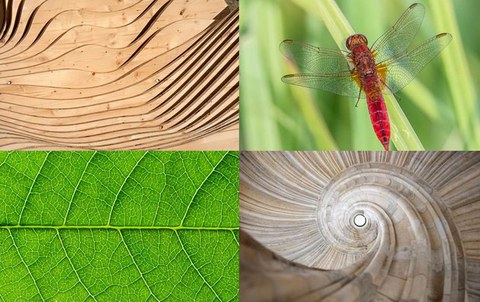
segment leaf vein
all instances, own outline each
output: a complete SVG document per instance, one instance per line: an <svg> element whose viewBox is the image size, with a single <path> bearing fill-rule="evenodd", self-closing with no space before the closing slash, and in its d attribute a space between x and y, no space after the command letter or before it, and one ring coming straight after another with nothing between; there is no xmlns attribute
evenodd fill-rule
<svg viewBox="0 0 480 302"><path fill-rule="evenodd" d="M25 210L28 200L31 195L33 188L34 187L38 177L41 173L44 166L50 154L50 152L47 152L43 162L42 163L38 171L33 180L28 193L27 194L26 198L25 196L25 201L23 205L22 209L19 216L17 224L20 225L21 219Z"/></svg>
<svg viewBox="0 0 480 302"><path fill-rule="evenodd" d="M140 163L143 159L148 153L149 152L144 152L141 157L140 157L132 168L129 173L125 178L116 195L111 207L107 224L109 225L111 224L111 220L114 209L119 196L128 180L129 180L131 175L139 165Z"/></svg>
<svg viewBox="0 0 480 302"><path fill-rule="evenodd" d="M147 282L142 271L140 269L128 246L121 231L119 231L120 236L123 243L132 261L145 285L149 291L151 296L157 301L160 301L155 295L152 291L150 286Z"/></svg>
<svg viewBox="0 0 480 302"><path fill-rule="evenodd" d="M80 283L85 289L89 295L94 301L98 301L93 294L89 291L87 287L81 279L73 263L68 255L67 251L64 245L63 240L61 237L59 230L57 228L57 235L59 239L59 241L67 259L75 274L77 278Z"/></svg>
<svg viewBox="0 0 480 302"><path fill-rule="evenodd" d="M64 220L63 225L66 225L66 223L68 216L70 212L71 206L76 195L78 191L78 188L83 179L84 175L90 164L94 156L96 155L97 151L95 151L92 155L87 162L83 171L76 185L69 203L65 216Z"/></svg>
<svg viewBox="0 0 480 302"><path fill-rule="evenodd" d="M38 285L29 267L24 260L16 243L13 235L11 231L12 230L8 230L11 238L12 238L12 243L22 263L25 267L34 284L42 301L46 301L42 294Z"/></svg>
<svg viewBox="0 0 480 302"><path fill-rule="evenodd" d="M185 220L188 214L188 212L194 200L198 193L205 183L209 178L215 171L216 169L223 161L228 154L230 152L226 152L218 162L214 165L209 173L195 191L190 200L184 215L180 223L180 226L183 226Z"/></svg>
<svg viewBox="0 0 480 302"><path fill-rule="evenodd" d="M177 231L175 229L175 233L178 239L182 249L192 266L203 281L209 288L215 296L219 301L223 301L222 300L217 293L213 288L208 282L198 269L188 253L185 248L183 242L180 237Z"/></svg>

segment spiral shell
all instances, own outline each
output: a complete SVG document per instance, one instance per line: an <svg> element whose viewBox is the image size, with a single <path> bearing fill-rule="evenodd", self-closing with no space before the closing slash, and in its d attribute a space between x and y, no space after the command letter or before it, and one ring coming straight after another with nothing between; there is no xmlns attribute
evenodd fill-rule
<svg viewBox="0 0 480 302"><path fill-rule="evenodd" d="M246 152L241 155L240 208L241 229L253 237L243 234L241 246L241 300L255 300L357 301L480 301L480 164L480 154L460 152ZM355 224L355 217L363 217L367 220L363 226ZM256 240L270 250L263 249Z"/></svg>

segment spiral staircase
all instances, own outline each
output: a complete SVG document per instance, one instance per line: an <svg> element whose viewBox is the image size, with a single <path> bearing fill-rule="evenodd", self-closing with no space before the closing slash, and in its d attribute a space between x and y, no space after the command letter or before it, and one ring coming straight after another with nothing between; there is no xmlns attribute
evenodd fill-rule
<svg viewBox="0 0 480 302"><path fill-rule="evenodd" d="M462 152L242 152L241 158L240 202L241 240L240 297L242 301L480 301L480 244L478 237L480 230L480 154Z"/></svg>

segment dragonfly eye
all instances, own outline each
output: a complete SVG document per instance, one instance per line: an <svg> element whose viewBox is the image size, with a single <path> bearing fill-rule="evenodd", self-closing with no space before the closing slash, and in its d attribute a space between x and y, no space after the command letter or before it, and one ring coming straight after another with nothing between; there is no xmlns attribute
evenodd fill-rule
<svg viewBox="0 0 480 302"><path fill-rule="evenodd" d="M362 34L356 34L349 36L346 41L346 45L347 49L352 50L352 48L358 45L368 45L368 41L366 37Z"/></svg>

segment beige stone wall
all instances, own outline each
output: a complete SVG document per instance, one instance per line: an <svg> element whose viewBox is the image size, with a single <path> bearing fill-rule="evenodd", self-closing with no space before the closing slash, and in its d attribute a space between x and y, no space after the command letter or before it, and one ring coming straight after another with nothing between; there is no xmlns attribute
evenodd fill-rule
<svg viewBox="0 0 480 302"><path fill-rule="evenodd" d="M460 152L263 152L247 153L241 155L240 213L241 229L253 237L241 236L241 297L242 301L433 301L480 301L480 154ZM367 218L366 226L356 227L352 219L360 213Z"/></svg>

